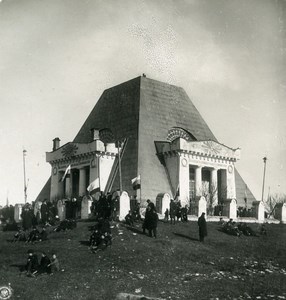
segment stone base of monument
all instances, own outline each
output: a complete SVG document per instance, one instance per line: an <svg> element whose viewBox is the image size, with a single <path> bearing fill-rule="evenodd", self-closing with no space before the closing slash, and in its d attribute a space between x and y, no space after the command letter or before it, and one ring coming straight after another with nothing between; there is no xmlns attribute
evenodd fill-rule
<svg viewBox="0 0 286 300"><path fill-rule="evenodd" d="M160 298L149 297L142 295L135 295L127 293L120 293L116 296L115 300L166 300L162 298Z"/></svg>

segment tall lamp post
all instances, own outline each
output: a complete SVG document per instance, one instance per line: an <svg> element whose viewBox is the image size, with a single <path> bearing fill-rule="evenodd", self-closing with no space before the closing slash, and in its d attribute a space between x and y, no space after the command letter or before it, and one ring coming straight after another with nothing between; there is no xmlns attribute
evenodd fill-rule
<svg viewBox="0 0 286 300"><path fill-rule="evenodd" d="M263 180L262 193L262 199L261 199L263 202L264 198L264 192L265 178L266 167L267 157L265 157L263 158L264 166Z"/></svg>
<svg viewBox="0 0 286 300"><path fill-rule="evenodd" d="M24 177L24 200L26 204L27 200L27 191L26 176L25 163L25 159L27 152L26 150L23 150L23 161Z"/></svg>

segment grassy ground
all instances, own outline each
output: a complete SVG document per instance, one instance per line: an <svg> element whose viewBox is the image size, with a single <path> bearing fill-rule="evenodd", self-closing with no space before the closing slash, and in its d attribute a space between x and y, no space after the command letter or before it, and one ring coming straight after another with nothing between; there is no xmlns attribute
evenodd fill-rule
<svg viewBox="0 0 286 300"><path fill-rule="evenodd" d="M48 241L31 245L27 245L22 242L14 243L7 241L13 237L13 232L0 232L0 286L10 282L14 292L13 299L99 299L113 300L118 292L136 293L167 299L286 299L286 225L267 224L268 235L259 237L239 237L231 236L217 230L219 226L213 223L208 223L208 236L204 244L198 241L198 230L196 222L180 223L172 225L159 222L157 239L153 239L141 234L141 223L131 230L120 223L112 229L113 237L113 245L105 250L93 254L88 249L87 243L90 233L87 229L93 222L79 222L76 229L68 232L50 233ZM41 275L34 278L27 277L19 272L19 266L26 263L26 251L31 248L40 256L42 249L50 256L53 251L57 253L63 271L53 275ZM251 227L255 229L258 225L252 224Z"/></svg>

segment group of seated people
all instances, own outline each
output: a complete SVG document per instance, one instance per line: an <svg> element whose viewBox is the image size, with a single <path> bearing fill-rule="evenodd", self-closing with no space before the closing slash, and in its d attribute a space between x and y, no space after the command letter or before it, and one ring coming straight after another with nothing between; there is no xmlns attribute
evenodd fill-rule
<svg viewBox="0 0 286 300"><path fill-rule="evenodd" d="M112 237L110 223L108 219L99 218L95 225L93 227L93 231L91 235L90 236L89 243L90 249L93 253L100 249L102 250L106 248L107 246L111 246L112 242Z"/></svg>
<svg viewBox="0 0 286 300"><path fill-rule="evenodd" d="M36 228L38 226L34 226L31 230L25 230L23 229L18 227L18 231L14 234L13 242L18 242L23 241L27 243L31 243L40 242L47 240L48 236L47 230L46 229L44 225L41 229ZM76 228L77 224L75 220L68 220L68 219L60 222L60 223L52 230L56 232L70 230Z"/></svg>
<svg viewBox="0 0 286 300"><path fill-rule="evenodd" d="M62 221L60 221L60 222L54 229L55 232L70 230L75 229L77 226L76 220L72 219L66 219Z"/></svg>
<svg viewBox="0 0 286 300"><path fill-rule="evenodd" d="M220 218L219 225L221 225L221 231L222 231L228 234L240 237L241 235L250 236L266 235L267 234L265 226L265 224L261 224L258 230L258 232L255 232L248 224L244 223L239 223L237 224L232 218L227 222L223 221L223 218Z"/></svg>
<svg viewBox="0 0 286 300"><path fill-rule="evenodd" d="M28 256L27 261L25 267L26 275L28 276L35 277L37 273L38 274L42 274L45 273L50 274L56 271L60 270L58 258L57 258L56 254L52 253L52 258L50 259L45 252L42 252L41 257L40 263L39 264L38 257L34 252L34 251L30 249L27 253L28 253Z"/></svg>
<svg viewBox="0 0 286 300"><path fill-rule="evenodd" d="M22 229L18 229L18 230L14 235L13 242L16 242L23 241L27 243L32 243L39 242L47 240L48 235L45 227L42 228L40 232L37 228L38 227L33 227L31 231L25 231Z"/></svg>

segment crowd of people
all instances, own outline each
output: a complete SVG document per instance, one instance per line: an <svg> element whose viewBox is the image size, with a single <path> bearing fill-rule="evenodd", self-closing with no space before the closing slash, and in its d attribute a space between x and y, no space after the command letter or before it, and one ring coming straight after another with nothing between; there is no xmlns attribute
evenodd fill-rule
<svg viewBox="0 0 286 300"><path fill-rule="evenodd" d="M188 213L188 207L186 204L183 208L181 205L180 201L174 201L174 199L171 199L169 207L169 209L167 208L164 213L165 219L164 217L165 222L168 222L170 216L170 223L173 224L181 220L182 222L186 222L188 221L187 217Z"/></svg>
<svg viewBox="0 0 286 300"><path fill-rule="evenodd" d="M22 211L22 228L18 227L18 231L14 235L13 243L21 241L32 244L44 241L48 239L47 227L52 226L52 230L56 232L74 229L77 225L76 219L78 216L78 201L67 200L66 207L67 208L66 219L60 222L57 216L57 207L54 203L44 200L38 208L30 204L25 204ZM89 238L89 247L92 253L103 250L112 245L112 241L111 222L119 222L119 217L120 199L119 194L115 194L107 193L105 196L102 191L96 201L93 197L91 208L92 215L95 222ZM134 227L137 222L142 223L142 233L147 235L153 238L157 238L157 229L159 219L155 204L148 198L144 212L141 214L140 202L135 201L124 219L126 226ZM40 263L33 250L29 250L25 270L28 276L34 276L45 273L49 274L59 270L59 263L56 254L52 254L51 260L44 251L41 255ZM265 235L267 234L264 224L259 227L259 233L255 232L250 226L245 223L237 223L230 219L226 222L221 217L219 222L220 230L228 234L240 237L242 235L250 236ZM175 201L171 199L169 206L164 213L164 223L176 224L178 221L184 222L188 222L188 206L181 207L180 201ZM199 241L204 242L205 237L208 235L207 228L206 214L202 213L197 222L198 228Z"/></svg>

